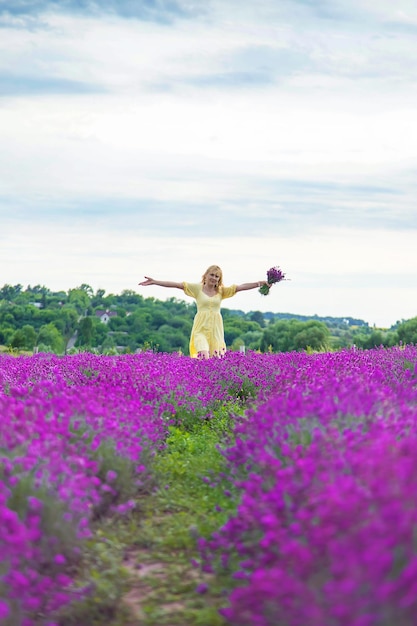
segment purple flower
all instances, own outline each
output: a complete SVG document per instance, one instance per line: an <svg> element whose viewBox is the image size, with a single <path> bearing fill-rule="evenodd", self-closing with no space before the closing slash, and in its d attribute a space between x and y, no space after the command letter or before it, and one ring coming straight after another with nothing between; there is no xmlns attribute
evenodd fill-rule
<svg viewBox="0 0 417 626"><path fill-rule="evenodd" d="M267 271L267 280L268 284L264 284L259 288L259 292L263 295L268 295L270 290L271 285L283 281L281 280L286 280L285 275L279 267L276 266L271 268Z"/></svg>
<svg viewBox="0 0 417 626"><path fill-rule="evenodd" d="M106 475L106 478L107 482L112 482L116 480L117 476L117 472L113 471L114 470L109 470Z"/></svg>
<svg viewBox="0 0 417 626"><path fill-rule="evenodd" d="M59 565L62 565L66 563L66 559L64 555L60 554L56 554L54 558L54 562Z"/></svg>
<svg viewBox="0 0 417 626"><path fill-rule="evenodd" d="M5 619L9 616L10 612L10 609L9 604L0 599L0 619Z"/></svg>
<svg viewBox="0 0 417 626"><path fill-rule="evenodd" d="M37 498L29 495L28 499L29 507L31 511L36 512L40 511L43 507L43 502Z"/></svg>
<svg viewBox="0 0 417 626"><path fill-rule="evenodd" d="M267 280L269 284L273 284L281 281L285 279L285 275L281 270L279 267L271 267L267 272Z"/></svg>

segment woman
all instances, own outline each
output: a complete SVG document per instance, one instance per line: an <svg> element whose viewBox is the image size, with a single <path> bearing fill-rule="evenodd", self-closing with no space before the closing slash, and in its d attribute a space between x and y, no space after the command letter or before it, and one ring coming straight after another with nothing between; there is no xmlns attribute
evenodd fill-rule
<svg viewBox="0 0 417 626"><path fill-rule="evenodd" d="M216 265L212 265L206 271L202 277L201 283L195 283L163 281L156 280L145 276L145 281L139 283L140 287L152 285L181 289L189 296L195 299L197 306L197 312L195 316L190 339L190 357L204 359L214 356L221 357L226 351L226 346L224 338L223 320L220 312L221 300L234 296L238 292L258 288L264 284L268 284L266 280L227 287L223 285L222 270Z"/></svg>

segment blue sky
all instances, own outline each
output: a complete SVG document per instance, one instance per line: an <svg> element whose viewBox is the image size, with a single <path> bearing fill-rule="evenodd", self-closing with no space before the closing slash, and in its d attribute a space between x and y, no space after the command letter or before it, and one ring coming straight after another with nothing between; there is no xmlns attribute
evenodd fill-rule
<svg viewBox="0 0 417 626"><path fill-rule="evenodd" d="M383 328L417 315L417 121L417 6L413 0L245 0L0 0L0 283L43 284L52 289L68 289L83 283L115 293L127 288L157 298L182 297L181 291L137 287L144 274L167 280L197 281L211 262L222 266L226 284L260 280L271 265L279 265L291 280L275 287L267 298L254 291L240 293L226 305L238 309L358 317Z"/></svg>

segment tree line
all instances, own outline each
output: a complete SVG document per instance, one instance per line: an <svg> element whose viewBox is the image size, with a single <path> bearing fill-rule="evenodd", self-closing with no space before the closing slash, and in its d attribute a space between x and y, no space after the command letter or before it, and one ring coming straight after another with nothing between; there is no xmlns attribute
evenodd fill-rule
<svg viewBox="0 0 417 626"><path fill-rule="evenodd" d="M146 349L164 352L181 352L188 355L188 342L196 309L194 303L172 298L162 301L152 297L146 298L132 290L124 290L119 294L106 294L104 289L93 290L87 283L66 291L52 291L43 285L27 286L5 284L0 290L0 344L5 349L30 352L41 351L62 354L70 351L89 350L105 354L135 352ZM238 310L222 309L226 344L230 350L240 350L242 346L250 350L278 352L307 350L318 351L336 350L354 345L364 349L401 344L417 343L417 317L399 321L389 329L376 329L360 319L325 317L254 311L248 313Z"/></svg>

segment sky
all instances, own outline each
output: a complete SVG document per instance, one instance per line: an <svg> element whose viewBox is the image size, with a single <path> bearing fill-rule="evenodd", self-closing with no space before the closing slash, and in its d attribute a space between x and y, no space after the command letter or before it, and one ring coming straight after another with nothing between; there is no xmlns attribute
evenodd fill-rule
<svg viewBox="0 0 417 626"><path fill-rule="evenodd" d="M269 267L279 266L289 280L274 286L266 297L253 290L240 292L223 306L239 310L357 318L383 329L417 315L417 5L414 0L152 0L0 0L0 284L43 285L54 291L66 291L84 283L112 294L132 289L145 297L189 299L180 290L138 286L145 275L161 280L198 282L209 264L220 265L227 285L264 280Z"/></svg>

